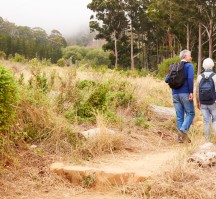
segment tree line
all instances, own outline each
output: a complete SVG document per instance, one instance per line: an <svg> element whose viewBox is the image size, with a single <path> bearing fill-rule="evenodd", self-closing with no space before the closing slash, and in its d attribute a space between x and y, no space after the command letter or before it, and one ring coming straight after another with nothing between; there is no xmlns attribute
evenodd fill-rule
<svg viewBox="0 0 216 199"><path fill-rule="evenodd" d="M91 31L97 31L96 39L106 39L107 43L103 46L104 50L110 50L113 52L111 56L112 64L116 67L120 66L134 70L134 69L145 68L149 70L155 70L160 62L165 59L174 57L179 54L179 50L187 49L191 50L193 55L194 61L198 63L198 73L200 72L200 68L203 58L208 57L214 58L214 53L216 50L216 44L214 38L216 31L216 22L215 18L216 8L216 0L105 0L91 0L93 1L86 6L95 13L90 17L90 25Z"/></svg>
<svg viewBox="0 0 216 199"><path fill-rule="evenodd" d="M62 50L61 52L62 47L66 47L67 44L65 39L62 35L58 30L52 30L50 35L47 34L46 31L39 27L32 28L25 26L17 26L13 23L7 21L0 17L0 51L3 51L6 55L7 59L10 56L15 56L17 53L24 56L27 59L37 58L42 59L51 59L51 63L56 63L58 59L62 57Z"/></svg>

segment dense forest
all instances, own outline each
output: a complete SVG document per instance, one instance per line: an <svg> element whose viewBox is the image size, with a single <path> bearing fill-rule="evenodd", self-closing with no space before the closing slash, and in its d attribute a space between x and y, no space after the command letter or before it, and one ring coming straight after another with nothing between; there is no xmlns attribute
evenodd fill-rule
<svg viewBox="0 0 216 199"><path fill-rule="evenodd" d="M23 56L27 59L37 58L40 59L51 59L51 62L54 63L60 58L62 57L62 50L61 52L62 47L66 47L66 40L58 30L52 30L50 35L47 34L46 31L39 27L32 28L25 26L17 26L13 23L7 21L0 17L0 51L4 52L7 58L11 56L15 56L15 54L19 54Z"/></svg>
<svg viewBox="0 0 216 199"><path fill-rule="evenodd" d="M143 68L155 70L159 63L166 58L170 58L178 55L180 50L187 49L191 50L193 55L193 60L198 63L198 70L200 70L201 61L205 57L209 57L214 58L215 46L214 36L216 32L216 23L215 19L216 7L216 0L111 0L107 1L101 0L92 0L92 2L88 4L88 8L92 10L95 13L91 16L90 27L92 31L99 31L95 38L100 39L106 39L107 43L102 47L106 50L111 50L113 53L112 58L112 62L115 67L120 65L129 68L134 69Z"/></svg>

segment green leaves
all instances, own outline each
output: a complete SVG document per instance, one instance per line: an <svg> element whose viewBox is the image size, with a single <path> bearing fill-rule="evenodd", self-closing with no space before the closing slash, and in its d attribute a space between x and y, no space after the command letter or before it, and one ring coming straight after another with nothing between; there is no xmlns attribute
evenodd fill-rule
<svg viewBox="0 0 216 199"><path fill-rule="evenodd" d="M18 90L17 85L11 71L8 69L4 68L4 66L0 65L0 131L5 130L6 130L11 123L14 116L16 105L18 102Z"/></svg>

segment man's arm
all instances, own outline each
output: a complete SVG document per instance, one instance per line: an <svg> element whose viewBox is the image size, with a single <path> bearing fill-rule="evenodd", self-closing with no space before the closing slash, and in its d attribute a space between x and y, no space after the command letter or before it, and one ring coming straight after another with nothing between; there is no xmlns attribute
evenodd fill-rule
<svg viewBox="0 0 216 199"><path fill-rule="evenodd" d="M193 93L194 79L194 68L192 64L190 63L188 64L190 64L188 68L188 75L187 82L188 80L189 94L190 92L189 96L189 100L192 101L194 97L193 98Z"/></svg>
<svg viewBox="0 0 216 199"><path fill-rule="evenodd" d="M199 96L199 85L202 77L201 76L200 74L197 78L196 89L196 100L197 108L200 109L200 105Z"/></svg>

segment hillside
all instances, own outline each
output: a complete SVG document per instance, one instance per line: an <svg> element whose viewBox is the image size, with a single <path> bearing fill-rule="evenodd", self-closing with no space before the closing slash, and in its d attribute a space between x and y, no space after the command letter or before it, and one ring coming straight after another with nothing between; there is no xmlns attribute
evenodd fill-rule
<svg viewBox="0 0 216 199"><path fill-rule="evenodd" d="M7 199L14 198L46 198L64 199L71 198L152 198L215 198L215 168L202 168L187 162L189 155L194 152L199 145L203 143L201 116L198 110L190 134L193 144L179 144L176 138L174 117L159 113L152 110L150 105L157 105L163 107L172 107L170 90L164 82L150 75L141 77L134 73L126 73L103 69L98 70L82 67L77 68L67 67L62 68L54 66L49 67L43 66L33 66L29 64L22 64L2 61L3 65L12 69L22 89L29 88L22 93L17 113L18 117L13 129L17 134L21 135L13 150L15 154L7 160L1 170L0 185L0 196ZM67 165L96 168L100 170L112 172L133 172L144 178L139 182L129 182L116 186L106 186L104 191L84 181L79 185L71 183L65 178L50 171L50 166L56 162L60 162ZM84 139L80 136L82 132L96 127L113 130L115 135L99 136L95 139ZM39 85L34 77L41 77Z"/></svg>

